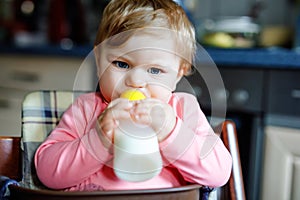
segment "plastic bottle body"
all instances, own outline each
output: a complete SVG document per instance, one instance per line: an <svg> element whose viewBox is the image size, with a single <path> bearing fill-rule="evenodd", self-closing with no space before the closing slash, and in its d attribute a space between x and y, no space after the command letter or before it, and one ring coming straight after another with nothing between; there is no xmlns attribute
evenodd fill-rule
<svg viewBox="0 0 300 200"><path fill-rule="evenodd" d="M130 120L120 121L119 127L115 130L114 141L114 172L120 179L128 181L135 182L145 181L150 179L159 174L162 168L162 160L157 139L156 133L150 127L142 125L137 124Z"/></svg>

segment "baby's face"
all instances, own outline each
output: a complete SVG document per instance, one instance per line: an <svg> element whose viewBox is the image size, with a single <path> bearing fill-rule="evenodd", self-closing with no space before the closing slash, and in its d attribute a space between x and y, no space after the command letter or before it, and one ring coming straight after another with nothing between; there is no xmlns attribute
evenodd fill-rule
<svg viewBox="0 0 300 200"><path fill-rule="evenodd" d="M124 43L120 46L116 47L107 47L102 51L98 61L99 77L99 81L100 89L105 99L110 102L112 100L119 97L121 93L128 89L138 89L147 97L156 98L161 100L167 102L172 92L176 87L177 82L180 80L181 76L180 70L181 57L177 55L176 45L174 37L167 32L161 32L159 35L155 34L155 35L143 33L139 33L132 36Z"/></svg>

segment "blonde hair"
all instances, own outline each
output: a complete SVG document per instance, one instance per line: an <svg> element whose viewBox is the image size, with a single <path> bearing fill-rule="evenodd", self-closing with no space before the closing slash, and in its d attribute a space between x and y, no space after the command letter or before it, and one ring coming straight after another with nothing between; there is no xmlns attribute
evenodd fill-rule
<svg viewBox="0 0 300 200"><path fill-rule="evenodd" d="M126 31L145 28L149 27L166 28L176 32L178 41L181 45L183 53L188 56L185 56L184 66L187 67L185 75L189 73L191 69L191 62L193 62L196 49L195 31L193 26L186 15L183 9L176 3L172 0L111 0L104 10L102 18L99 27L94 45L95 47L107 39L113 36Z"/></svg>

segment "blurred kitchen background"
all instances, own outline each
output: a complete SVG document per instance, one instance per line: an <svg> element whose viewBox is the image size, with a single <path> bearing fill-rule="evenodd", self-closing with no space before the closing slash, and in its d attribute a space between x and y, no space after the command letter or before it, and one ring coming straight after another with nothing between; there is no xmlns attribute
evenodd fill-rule
<svg viewBox="0 0 300 200"><path fill-rule="evenodd" d="M225 94L217 90L213 93L209 94L202 78L195 75L188 78L194 89L204 112L209 116L211 112L210 103L210 95L227 99L227 117L235 121L237 126L244 179L247 198L252 200L263 199L300 199L300 136L300 0L177 0L184 8L197 30L197 40L204 47L219 69L223 79L226 90ZM94 90L96 86L95 68L92 53L93 43L102 11L109 0L0 0L0 135L21 136L21 103L25 95L31 90ZM210 67L204 65L203 70Z"/></svg>

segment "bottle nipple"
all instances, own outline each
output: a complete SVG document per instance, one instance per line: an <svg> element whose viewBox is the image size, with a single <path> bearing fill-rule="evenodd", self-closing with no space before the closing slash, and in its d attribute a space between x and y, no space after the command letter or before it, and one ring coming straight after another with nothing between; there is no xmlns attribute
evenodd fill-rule
<svg viewBox="0 0 300 200"><path fill-rule="evenodd" d="M141 100L146 98L144 94L138 90L132 89L128 90L127 90L122 93L120 97L123 98L125 98L131 101Z"/></svg>

